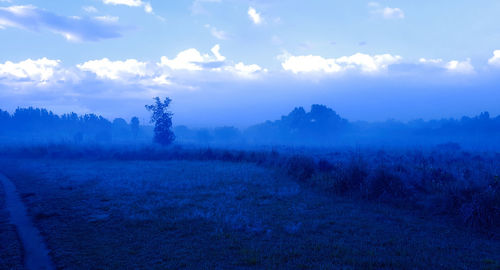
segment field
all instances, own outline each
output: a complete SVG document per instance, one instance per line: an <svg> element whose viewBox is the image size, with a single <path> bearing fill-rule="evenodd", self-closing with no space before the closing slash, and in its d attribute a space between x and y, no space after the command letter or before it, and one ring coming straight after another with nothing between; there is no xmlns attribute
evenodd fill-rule
<svg viewBox="0 0 500 270"><path fill-rule="evenodd" d="M248 161L198 160L131 160L84 158L4 158L0 160L0 169L16 186L36 227L40 230L50 250L50 256L58 269L333 269L500 269L500 240L465 226L457 225L454 219L384 203L379 200L361 200L355 196L336 195L282 170ZM22 249L13 229L8 223L0 201L0 234L2 243L10 243L0 247L0 262L7 269L22 269Z"/></svg>

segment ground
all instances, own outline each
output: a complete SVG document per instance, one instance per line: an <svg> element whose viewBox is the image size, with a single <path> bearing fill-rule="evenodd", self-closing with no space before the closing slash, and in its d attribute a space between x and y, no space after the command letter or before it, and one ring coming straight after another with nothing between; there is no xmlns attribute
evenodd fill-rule
<svg viewBox="0 0 500 270"><path fill-rule="evenodd" d="M300 269L500 269L500 243L436 217L425 216L387 206L324 194L301 184L277 171L252 164L215 161L140 161L8 159L0 161L0 170L15 183L35 224L40 230L51 252L51 256L58 269L232 269L237 268ZM7 262L11 269L20 269L20 246L15 234L5 221L5 213L0 210L0 235L12 244L0 247L0 262Z"/></svg>
<svg viewBox="0 0 500 270"><path fill-rule="evenodd" d="M0 184L0 250L0 269L7 269L11 270L24 269L23 265L22 248L21 242L16 233L15 225L10 224L9 219L9 214L5 207L5 195L4 190L2 185Z"/></svg>

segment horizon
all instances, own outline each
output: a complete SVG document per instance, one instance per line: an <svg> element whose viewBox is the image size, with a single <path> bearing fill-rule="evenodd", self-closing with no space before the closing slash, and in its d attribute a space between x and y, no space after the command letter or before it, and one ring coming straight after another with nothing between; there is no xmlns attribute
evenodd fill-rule
<svg viewBox="0 0 500 270"><path fill-rule="evenodd" d="M273 122L280 121L284 116L288 116L293 110L302 108L307 113L311 112L311 107L317 105L323 106L334 111L341 119L348 120L346 121L353 124L362 123L372 124L387 123L391 123L393 122L405 124L410 124L415 121L424 121L424 122L448 120L455 121L461 121L465 117L472 119L479 117L485 113L489 115L489 119L500 118L500 115L493 115L487 111L483 111L473 115L463 115L459 117L439 118L433 118L429 119L417 118L404 121L392 118L378 121L354 120L345 118L334 109L322 104L312 104L308 107L298 106L286 113L284 113L280 116L274 119L267 119L263 121L251 124L247 126L233 126L229 125L211 126L190 126L173 122L173 127L179 127L183 126L194 129L210 129L228 127L232 127L243 130L269 122ZM152 127L155 125L147 118L142 118L142 119L136 116L132 116L128 118L118 116L110 118L96 113L85 113L81 114L71 111L69 112L57 113L46 108L38 107L34 107L18 107L13 110L5 110L0 107L0 112L7 112L12 117L17 110L29 109L40 110L46 110L49 114L51 113L58 117L65 115L75 114L79 117L91 114L102 117L111 122L118 119L124 120L128 124L130 124L132 118L137 117L141 126L148 126Z"/></svg>

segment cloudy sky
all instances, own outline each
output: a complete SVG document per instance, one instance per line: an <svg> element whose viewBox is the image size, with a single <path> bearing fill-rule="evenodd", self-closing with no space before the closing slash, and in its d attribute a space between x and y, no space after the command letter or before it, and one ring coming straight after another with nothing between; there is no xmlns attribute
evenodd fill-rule
<svg viewBox="0 0 500 270"><path fill-rule="evenodd" d="M108 117L148 117L144 107L155 95L172 97L176 123L197 126L233 125L243 127L269 119L275 119L296 107L317 103L329 106L348 119L376 121L390 119L402 120L458 117L488 111L494 116L500 113L500 1L485 0L469 1L403 1L287 0L181 0L177 1L143 0L102 0L42 1L0 0L0 108L11 111L20 106L46 107L56 112L98 113Z"/></svg>

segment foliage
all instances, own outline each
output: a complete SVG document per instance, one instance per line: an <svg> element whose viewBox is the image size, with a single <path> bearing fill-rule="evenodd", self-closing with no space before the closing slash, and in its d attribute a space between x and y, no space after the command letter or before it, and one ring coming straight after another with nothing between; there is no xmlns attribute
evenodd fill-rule
<svg viewBox="0 0 500 270"><path fill-rule="evenodd" d="M25 142L34 143L59 142L90 143L108 143L114 140L129 140L133 139L132 132L126 121L120 118L114 119L112 122L101 116L94 114L89 114L79 115L75 113L71 113L59 115L45 109L29 107L30 108L17 108L13 114L0 110L0 136L3 142ZM138 125L135 129L141 129Z"/></svg>
<svg viewBox="0 0 500 270"><path fill-rule="evenodd" d="M162 103L159 97L154 97L155 103L151 105L145 105L146 109L152 113L151 119L151 123L155 123L154 134L154 141L161 145L169 145L175 140L175 136L171 129L172 127L172 119L173 113L167 109L171 102L170 98L166 97Z"/></svg>
<svg viewBox="0 0 500 270"><path fill-rule="evenodd" d="M138 118L136 117L132 117L130 121L130 126L132 133L135 139L138 135L140 130L140 123Z"/></svg>

